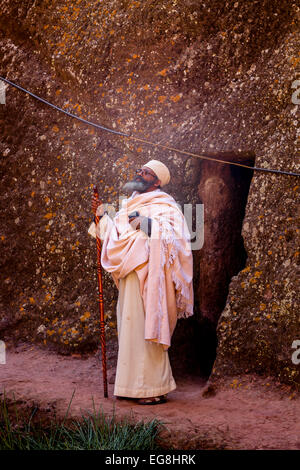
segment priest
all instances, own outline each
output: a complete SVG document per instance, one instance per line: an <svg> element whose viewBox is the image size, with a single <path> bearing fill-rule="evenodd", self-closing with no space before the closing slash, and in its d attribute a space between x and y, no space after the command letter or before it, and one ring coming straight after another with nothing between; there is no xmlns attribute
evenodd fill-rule
<svg viewBox="0 0 300 470"><path fill-rule="evenodd" d="M170 181L170 172L165 164L157 160L151 160L136 171L136 176L125 184L124 189L132 194L122 201L122 206L113 219L105 212L105 207L95 195L92 201L92 211L100 217L99 225L92 224L88 232L93 236L98 235L102 241L101 263L103 268L111 274L119 292L117 305L118 355L114 394L117 398L134 399L141 405L152 405L166 402L168 393L176 388L169 360L168 351L176 324L178 318L190 317L193 313L193 266L189 231L183 213L173 197L166 193L163 189Z"/></svg>

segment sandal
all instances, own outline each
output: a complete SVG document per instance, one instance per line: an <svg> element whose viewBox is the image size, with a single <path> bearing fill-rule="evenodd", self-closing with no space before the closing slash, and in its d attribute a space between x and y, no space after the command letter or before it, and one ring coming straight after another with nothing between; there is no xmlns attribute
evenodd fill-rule
<svg viewBox="0 0 300 470"><path fill-rule="evenodd" d="M116 396L114 397L118 400L133 400L136 398L128 397L120 396Z"/></svg>
<svg viewBox="0 0 300 470"><path fill-rule="evenodd" d="M138 399L137 403L141 405L152 405L164 403L167 401L167 397L166 395L162 395L162 396L147 398L142 398Z"/></svg>

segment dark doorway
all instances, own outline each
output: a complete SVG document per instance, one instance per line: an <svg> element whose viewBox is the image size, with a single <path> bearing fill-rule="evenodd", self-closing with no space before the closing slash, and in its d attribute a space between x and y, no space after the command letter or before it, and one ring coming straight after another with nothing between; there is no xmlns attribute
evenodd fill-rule
<svg viewBox="0 0 300 470"><path fill-rule="evenodd" d="M225 306L231 278L246 266L247 255L241 233L247 200L253 171L239 166L218 163L204 160L199 167L198 192L199 200L204 206L204 242L202 248L198 251L193 253L194 259L194 293L195 297L194 316L187 319L179 320L172 339L172 346L170 350L170 358L175 377L183 374L198 375L204 378L209 378L216 356L217 346L217 338L216 329L219 318ZM247 154L227 154L209 155L219 159L243 164L252 167L254 163L254 156Z"/></svg>

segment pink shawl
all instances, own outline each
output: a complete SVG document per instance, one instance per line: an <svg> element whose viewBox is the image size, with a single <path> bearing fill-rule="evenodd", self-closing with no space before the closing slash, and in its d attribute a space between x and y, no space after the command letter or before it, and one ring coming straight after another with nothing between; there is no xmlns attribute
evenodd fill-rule
<svg viewBox="0 0 300 470"><path fill-rule="evenodd" d="M101 261L103 268L112 274L114 280L118 288L119 279L123 278L133 270L138 274L145 311L145 339L161 343L166 350L171 345L171 338L178 318L187 317L193 315L193 288L192 284L193 268L192 255L190 245L190 234L182 211L171 196L159 189L151 192L141 193L134 193L131 198L122 200L122 207L113 220L105 214L97 228L99 237L103 240ZM128 223L128 214L137 210L141 216L151 217L152 221L151 237L147 236L142 230L136 230Z"/></svg>

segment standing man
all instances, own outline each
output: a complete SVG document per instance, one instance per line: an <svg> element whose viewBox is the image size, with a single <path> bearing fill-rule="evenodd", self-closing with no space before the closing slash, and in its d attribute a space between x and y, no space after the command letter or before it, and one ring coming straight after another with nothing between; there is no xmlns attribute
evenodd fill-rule
<svg viewBox="0 0 300 470"><path fill-rule="evenodd" d="M121 209L112 220L104 210L103 204L94 196L92 202L92 211L100 217L98 227L93 223L88 231L92 236L96 236L96 231L102 242L101 262L104 269L110 272L119 291L117 307L117 319L119 348L114 393L117 397L136 398L139 404L157 404L165 402L167 393L176 388L169 361L168 350L176 324L177 318L188 317L193 314L193 288L192 284L193 268L190 244L190 234L183 213L172 197L160 189L170 181L170 174L166 165L156 160L151 160L136 172L136 177L125 185L123 189L132 193L128 199L123 200Z"/></svg>

